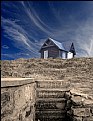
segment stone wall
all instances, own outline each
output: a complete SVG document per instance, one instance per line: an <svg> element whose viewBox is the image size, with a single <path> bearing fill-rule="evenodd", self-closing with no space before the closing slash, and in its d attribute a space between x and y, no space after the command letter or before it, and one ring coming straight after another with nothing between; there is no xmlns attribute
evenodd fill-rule
<svg viewBox="0 0 93 121"><path fill-rule="evenodd" d="M72 120L73 121L93 121L93 101L92 97L89 96L89 95L82 93L78 90L72 89L71 91L70 89L71 99L71 106L70 113L68 113L70 116Z"/></svg>
<svg viewBox="0 0 93 121"><path fill-rule="evenodd" d="M11 78L13 79L6 78L2 78L1 83L1 121L33 121L35 116L34 114L35 112L34 106L35 102L35 84L33 80L34 79L28 78Z"/></svg>
<svg viewBox="0 0 93 121"><path fill-rule="evenodd" d="M60 121L93 121L93 96L88 94L81 91L80 92L80 88L76 89L77 88L72 87L71 82L67 80L48 80L44 81L41 80L33 81L33 79L29 78L2 78L1 83L1 121L34 121L39 119L41 121L57 120ZM92 91L89 92L92 93Z"/></svg>
<svg viewBox="0 0 93 121"><path fill-rule="evenodd" d="M37 117L38 117L42 119L43 117L44 121L54 120L55 121L57 119L63 121L93 121L93 96L88 94L89 93L85 93L81 91L80 92L80 88L76 89L73 87L72 86L70 82L65 80L50 80L52 81L46 80L48 81L38 81L37 84L37 89L36 87L37 93L37 97L36 101L37 107ZM91 88L90 93L92 93L92 89Z"/></svg>

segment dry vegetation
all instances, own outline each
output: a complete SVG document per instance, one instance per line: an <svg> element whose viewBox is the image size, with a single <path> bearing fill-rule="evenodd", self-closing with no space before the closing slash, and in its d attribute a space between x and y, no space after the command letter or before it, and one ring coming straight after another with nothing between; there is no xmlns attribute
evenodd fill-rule
<svg viewBox="0 0 93 121"><path fill-rule="evenodd" d="M93 58L81 58L65 59L66 60L60 59L53 59L49 58L51 59L20 59L9 61L2 61L1 64L1 76L4 77L29 77L33 78L37 80L69 80L71 84L71 88L72 87L76 89L79 89L81 91L83 90L84 93L89 93L92 97L93 95Z"/></svg>
<svg viewBox="0 0 93 121"><path fill-rule="evenodd" d="M66 91L69 90L69 92L65 92L65 96L67 96L67 102L65 105L69 107L71 106L71 109L65 113L69 114L70 112L70 116L73 121L93 121L93 58L82 58L64 59L66 60L60 59L52 59L48 58L50 59L19 59L11 61L2 61L1 64L1 76L10 78L11 77L23 77L27 78L29 77L33 78L40 83L41 80L41 82L43 81L48 80L49 83L49 80L55 81L59 80L63 81L62 86L63 87L57 89L60 91L60 89L65 88L66 88ZM46 88L46 82L42 82L45 84L43 84L44 88ZM51 87L51 84L50 85ZM66 86L67 85L69 86ZM71 113L72 112L74 113Z"/></svg>

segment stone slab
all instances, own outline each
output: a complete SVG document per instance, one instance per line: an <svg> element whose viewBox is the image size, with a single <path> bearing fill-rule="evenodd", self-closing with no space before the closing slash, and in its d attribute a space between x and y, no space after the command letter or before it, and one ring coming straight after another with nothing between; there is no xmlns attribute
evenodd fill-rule
<svg viewBox="0 0 93 121"><path fill-rule="evenodd" d="M90 114L90 108L72 108L73 114L75 116L81 117L84 116L82 117L90 116L91 112Z"/></svg>
<svg viewBox="0 0 93 121"><path fill-rule="evenodd" d="M5 87L14 86L18 86L31 83L34 83L34 79L32 78L1 78L1 87Z"/></svg>
<svg viewBox="0 0 93 121"><path fill-rule="evenodd" d="M83 121L93 121L93 116L89 116L91 117L87 117L83 118Z"/></svg>

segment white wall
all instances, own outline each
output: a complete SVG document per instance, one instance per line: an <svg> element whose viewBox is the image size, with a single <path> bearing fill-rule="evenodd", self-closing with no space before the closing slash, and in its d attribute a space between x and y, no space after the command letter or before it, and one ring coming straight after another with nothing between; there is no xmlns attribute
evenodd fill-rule
<svg viewBox="0 0 93 121"><path fill-rule="evenodd" d="M62 59L66 59L66 52L62 51Z"/></svg>
<svg viewBox="0 0 93 121"><path fill-rule="evenodd" d="M68 51L67 58L69 59L73 58L73 53L69 52Z"/></svg>

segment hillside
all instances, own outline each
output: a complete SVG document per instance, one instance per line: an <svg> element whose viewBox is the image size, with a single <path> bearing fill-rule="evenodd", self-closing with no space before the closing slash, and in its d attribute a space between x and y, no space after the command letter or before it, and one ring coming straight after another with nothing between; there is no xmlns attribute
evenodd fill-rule
<svg viewBox="0 0 93 121"><path fill-rule="evenodd" d="M81 58L65 59L66 60L60 59L53 59L49 58L51 59L20 59L9 61L2 61L1 64L1 77L29 77L33 78L37 80L59 80L70 81L71 88L73 87L75 89L86 94L89 94L93 99L93 58Z"/></svg>

